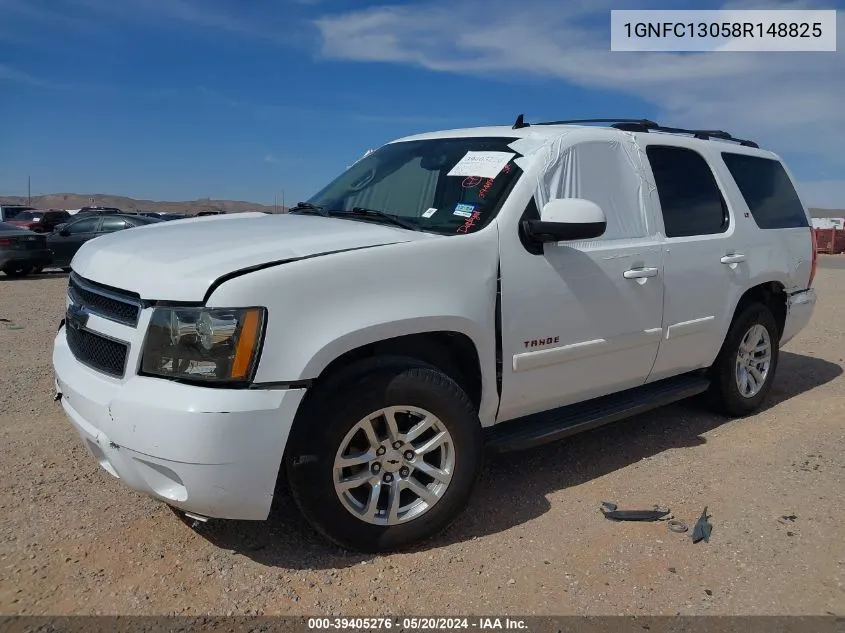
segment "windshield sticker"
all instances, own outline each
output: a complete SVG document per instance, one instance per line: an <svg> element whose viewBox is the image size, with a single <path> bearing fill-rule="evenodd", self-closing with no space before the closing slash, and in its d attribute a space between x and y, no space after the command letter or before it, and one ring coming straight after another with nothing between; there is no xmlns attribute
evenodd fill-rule
<svg viewBox="0 0 845 633"><path fill-rule="evenodd" d="M436 213L437 209L435 208L430 208L423 212L422 217L428 219L426 218L430 218Z"/></svg>
<svg viewBox="0 0 845 633"><path fill-rule="evenodd" d="M474 211L469 218L464 221L464 224L457 228L457 233L467 233L475 224L479 219L481 215L479 211Z"/></svg>
<svg viewBox="0 0 845 633"><path fill-rule="evenodd" d="M476 176L467 176L462 182L462 188L474 188L478 186L482 182L483 178Z"/></svg>
<svg viewBox="0 0 845 633"><path fill-rule="evenodd" d="M470 218L475 210L475 205L458 203L455 207L453 214L454 215L466 218Z"/></svg>
<svg viewBox="0 0 845 633"><path fill-rule="evenodd" d="M484 178L495 178L502 170L516 155L515 153L492 151L468 151L448 173L447 176L474 176Z"/></svg>

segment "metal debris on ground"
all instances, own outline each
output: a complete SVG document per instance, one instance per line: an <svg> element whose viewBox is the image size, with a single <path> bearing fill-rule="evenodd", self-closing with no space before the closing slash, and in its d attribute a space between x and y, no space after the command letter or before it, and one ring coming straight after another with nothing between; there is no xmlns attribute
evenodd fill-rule
<svg viewBox="0 0 845 633"><path fill-rule="evenodd" d="M702 540L708 543L712 530L712 524L710 524L708 520L711 516L707 514L707 507L705 506L704 510L695 525L691 537L692 542L696 543Z"/></svg>
<svg viewBox="0 0 845 633"><path fill-rule="evenodd" d="M607 502L601 502L601 511L606 519L617 521L655 521L665 519L670 512L668 508L664 509L657 506L649 510L619 510L615 503Z"/></svg>
<svg viewBox="0 0 845 633"><path fill-rule="evenodd" d="M668 530L673 532L680 533L684 533L688 531L688 526L684 522L674 519L667 522L667 526Z"/></svg>

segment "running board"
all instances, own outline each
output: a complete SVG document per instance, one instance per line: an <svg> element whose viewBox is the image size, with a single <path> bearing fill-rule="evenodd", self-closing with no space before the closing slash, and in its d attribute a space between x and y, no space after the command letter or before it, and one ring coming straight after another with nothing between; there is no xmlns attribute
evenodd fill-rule
<svg viewBox="0 0 845 633"><path fill-rule="evenodd" d="M527 449L559 440L571 435L630 417L704 392L710 387L710 380L698 372L693 372L587 401L581 402L556 409L500 423L486 430L486 443L489 450L498 453Z"/></svg>

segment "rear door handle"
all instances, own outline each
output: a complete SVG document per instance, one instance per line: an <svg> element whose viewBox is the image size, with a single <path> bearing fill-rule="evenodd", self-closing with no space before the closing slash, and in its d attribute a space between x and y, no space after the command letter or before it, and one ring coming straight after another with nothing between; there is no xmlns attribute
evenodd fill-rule
<svg viewBox="0 0 845 633"><path fill-rule="evenodd" d="M638 279L654 277L658 275L658 268L639 268L637 269L632 269L628 270L623 273L623 277L626 279Z"/></svg>
<svg viewBox="0 0 845 633"><path fill-rule="evenodd" d="M738 253L721 257L720 262L727 265L741 263L746 261L746 255Z"/></svg>

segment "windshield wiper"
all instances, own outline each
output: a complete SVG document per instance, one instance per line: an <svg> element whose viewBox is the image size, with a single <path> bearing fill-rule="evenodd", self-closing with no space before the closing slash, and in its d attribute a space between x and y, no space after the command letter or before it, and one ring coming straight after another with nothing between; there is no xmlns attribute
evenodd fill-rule
<svg viewBox="0 0 845 633"><path fill-rule="evenodd" d="M316 205L306 202L298 202L295 206L290 208L288 212L297 213L313 213L318 214L324 217L339 217L360 216L383 219L395 225L411 230L420 231L420 227L412 222L400 218L394 215L383 212L378 210L361 207L355 207L348 211L339 209L327 210L322 206Z"/></svg>
<svg viewBox="0 0 845 633"><path fill-rule="evenodd" d="M379 210L362 207L354 207L349 211L330 211L331 215L341 216L356 215L371 218L378 218L386 220L393 224L410 230L419 231L421 230L417 224L403 219L395 215L389 214Z"/></svg>
<svg viewBox="0 0 845 633"><path fill-rule="evenodd" d="M288 212L297 212L295 213L310 212L315 213L325 217L329 217L329 213L321 206L316 205L306 202L298 202L295 206L288 209Z"/></svg>

